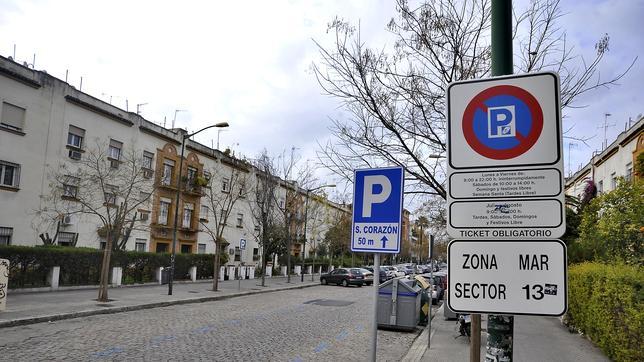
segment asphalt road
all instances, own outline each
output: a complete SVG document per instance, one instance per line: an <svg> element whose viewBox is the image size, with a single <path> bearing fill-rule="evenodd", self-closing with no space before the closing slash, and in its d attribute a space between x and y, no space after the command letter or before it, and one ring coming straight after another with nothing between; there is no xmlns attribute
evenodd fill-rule
<svg viewBox="0 0 644 362"><path fill-rule="evenodd" d="M373 291L372 287L358 287L317 286L309 288L241 297L205 303L183 305L108 315L102 315L55 322L0 329L0 361L71 360L198 360L221 361L363 361L368 359L370 336L369 331ZM408 350L417 334L388 331L378 331L378 361L400 361Z"/></svg>

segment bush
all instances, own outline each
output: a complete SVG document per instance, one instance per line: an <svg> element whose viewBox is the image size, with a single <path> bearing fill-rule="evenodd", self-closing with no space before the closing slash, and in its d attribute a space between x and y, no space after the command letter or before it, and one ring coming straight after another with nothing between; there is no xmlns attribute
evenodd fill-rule
<svg viewBox="0 0 644 362"><path fill-rule="evenodd" d="M21 246L0 246L0 258L8 259L10 263L9 278L9 289L43 287L48 286L47 279L49 271L54 266L60 266L60 274L59 285L64 286L89 285L98 285L103 254L102 250L87 248L78 248L55 246L39 246L35 247ZM155 272L158 267L166 267L170 265L170 254L129 251L114 251L111 258L111 267L122 267L124 284L131 284L152 282L156 280ZM174 280L181 280L189 279L189 269L192 265L197 267L197 276L201 279L212 278L214 273L213 254L176 254ZM226 264L226 256L222 255L222 265Z"/></svg>
<svg viewBox="0 0 644 362"><path fill-rule="evenodd" d="M583 210L581 222L579 228L579 240L569 245L570 251L569 255L572 262L591 261L598 261L609 262L615 260L625 261L627 264L640 265L644 262L644 196L644 181L639 179L629 183L620 178L616 189L593 199Z"/></svg>
<svg viewBox="0 0 644 362"><path fill-rule="evenodd" d="M584 263L569 267L568 273L569 295L569 306L567 317L570 324L588 336L610 358L617 361L644 361L644 350L642 346L642 334L644 326L644 295L642 289L644 282L644 271L641 266L634 266L622 264L612 265L597 263Z"/></svg>

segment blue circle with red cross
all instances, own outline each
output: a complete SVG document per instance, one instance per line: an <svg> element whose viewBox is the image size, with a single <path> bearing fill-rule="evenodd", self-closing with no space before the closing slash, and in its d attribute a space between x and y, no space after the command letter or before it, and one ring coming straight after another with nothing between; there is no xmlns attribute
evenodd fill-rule
<svg viewBox="0 0 644 362"><path fill-rule="evenodd" d="M514 158L524 153L534 145L540 136L543 126L543 114L538 102L531 94L521 88L507 85L502 85L486 89L475 96L466 107L463 118L463 133L466 140L473 150L485 157L499 160Z"/></svg>

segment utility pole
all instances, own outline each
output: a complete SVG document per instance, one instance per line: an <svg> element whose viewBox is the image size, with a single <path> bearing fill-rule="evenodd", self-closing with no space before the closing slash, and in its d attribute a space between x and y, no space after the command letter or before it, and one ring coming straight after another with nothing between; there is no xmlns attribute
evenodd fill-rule
<svg viewBox="0 0 644 362"><path fill-rule="evenodd" d="M568 175L569 177L572 175L571 162L572 157L571 156L571 148L577 148L578 146L579 145L575 142L569 142L568 147Z"/></svg>
<svg viewBox="0 0 644 362"><path fill-rule="evenodd" d="M492 0L491 7L491 46L492 76L509 75L513 73L512 16L512 0ZM513 358L513 336L514 320L513 316L488 314L487 329L486 361L488 356L494 360L511 362ZM480 314L473 314L472 319L472 336L480 341ZM480 351L471 351L470 361L480 361ZM475 343L471 343L472 349Z"/></svg>

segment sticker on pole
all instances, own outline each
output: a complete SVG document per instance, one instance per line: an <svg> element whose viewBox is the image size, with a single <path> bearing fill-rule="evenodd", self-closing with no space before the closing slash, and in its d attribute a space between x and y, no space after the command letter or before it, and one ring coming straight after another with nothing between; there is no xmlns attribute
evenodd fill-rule
<svg viewBox="0 0 644 362"><path fill-rule="evenodd" d="M354 171L354 191L351 248L352 252L396 253L400 252L400 240L402 224L402 207L404 178L404 170L398 166L390 168L364 169Z"/></svg>
<svg viewBox="0 0 644 362"><path fill-rule="evenodd" d="M565 244L559 240L521 240L511 241L489 240L453 240L448 246L448 307L457 313L481 313L559 316L565 314L567 307L567 261Z"/></svg>

